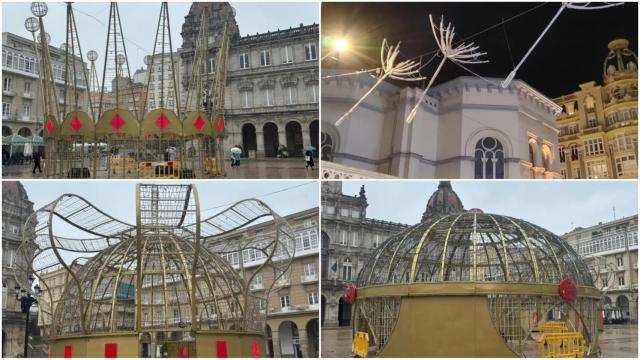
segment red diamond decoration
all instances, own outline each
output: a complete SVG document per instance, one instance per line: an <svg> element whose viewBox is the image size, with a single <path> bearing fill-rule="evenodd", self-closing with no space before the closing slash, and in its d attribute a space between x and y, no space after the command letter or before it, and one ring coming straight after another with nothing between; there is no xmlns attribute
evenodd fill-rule
<svg viewBox="0 0 640 360"><path fill-rule="evenodd" d="M82 123L78 117L74 117L70 123L70 125L74 132L76 132L82 127Z"/></svg>
<svg viewBox="0 0 640 360"><path fill-rule="evenodd" d="M201 116L199 115L194 124L198 129L198 130L202 130L205 124Z"/></svg>
<svg viewBox="0 0 640 360"><path fill-rule="evenodd" d="M125 134L123 133L117 133L115 134L117 138L124 138L125 136Z"/></svg>
<svg viewBox="0 0 640 360"><path fill-rule="evenodd" d="M224 131L224 125L222 117L221 116L218 120L217 124L218 132L221 133Z"/></svg>
<svg viewBox="0 0 640 360"><path fill-rule="evenodd" d="M53 122L49 119L47 123L47 132L50 133L53 131L54 127Z"/></svg>
<svg viewBox="0 0 640 360"><path fill-rule="evenodd" d="M110 125L117 130L119 130L125 123L124 121L119 114L116 114L112 119L110 122Z"/></svg>
<svg viewBox="0 0 640 360"><path fill-rule="evenodd" d="M162 113L157 119L155 122L156 125L161 129L163 129L169 126L170 122L168 118Z"/></svg>

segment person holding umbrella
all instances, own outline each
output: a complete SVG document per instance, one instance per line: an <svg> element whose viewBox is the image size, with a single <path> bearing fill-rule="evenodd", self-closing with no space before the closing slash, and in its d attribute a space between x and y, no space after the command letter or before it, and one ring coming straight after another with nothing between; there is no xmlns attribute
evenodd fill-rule
<svg viewBox="0 0 640 360"><path fill-rule="evenodd" d="M240 164L240 158L242 151L238 146L236 146L230 149L230 151L232 156L231 158L232 162L231 167L238 166L239 168Z"/></svg>
<svg viewBox="0 0 640 360"><path fill-rule="evenodd" d="M316 149L315 147L311 146L307 146L304 148L305 152L305 156L306 164L305 168L308 169L310 166L312 171L314 168L313 151L317 150Z"/></svg>

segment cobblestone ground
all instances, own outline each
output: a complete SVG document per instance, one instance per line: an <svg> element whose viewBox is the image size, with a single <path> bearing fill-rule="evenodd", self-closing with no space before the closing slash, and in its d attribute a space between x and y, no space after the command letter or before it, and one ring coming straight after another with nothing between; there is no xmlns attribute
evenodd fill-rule
<svg viewBox="0 0 640 360"><path fill-rule="evenodd" d="M599 342L602 353L602 357L611 358L638 358L638 327L636 322L635 324L613 325L606 325L604 331L600 332L599 337ZM352 329L349 327L342 327L338 328L322 328L322 348L321 346L322 357L351 357L351 334ZM526 357L539 357L538 344L531 340L526 349Z"/></svg>
<svg viewBox="0 0 640 360"><path fill-rule="evenodd" d="M317 166L313 170L305 168L305 161L301 158L297 159L252 160L241 160L241 166L232 168L229 161L225 163L226 174L226 178L235 179L277 179L281 178L290 179L318 179L319 174L319 170ZM19 165L3 166L2 171L2 177L6 179L43 179L47 177L38 172L32 174L33 164ZM98 178L106 178L106 172L98 172ZM131 175L130 178L135 178L135 175Z"/></svg>

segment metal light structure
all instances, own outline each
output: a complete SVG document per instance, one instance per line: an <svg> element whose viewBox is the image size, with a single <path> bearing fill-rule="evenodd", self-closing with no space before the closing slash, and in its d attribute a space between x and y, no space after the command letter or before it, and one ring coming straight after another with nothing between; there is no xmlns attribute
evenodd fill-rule
<svg viewBox="0 0 640 360"><path fill-rule="evenodd" d="M439 26L434 25L433 15L429 14L429 21L434 38L443 57L437 68L433 74L427 86L423 91L417 102L408 115L406 119L406 123L411 123L415 117L420 106L427 94L435 79L438 75L444 64L448 60L458 64L469 64L486 63L486 60L479 60L479 58L487 53L478 51L480 46L475 46L473 42L468 44L463 43L454 45L453 41L455 33L455 28L449 23L444 28L444 17L441 17Z"/></svg>
<svg viewBox="0 0 640 360"><path fill-rule="evenodd" d="M501 88L507 88L511 82L515 77L518 70L524 63L531 53L558 18L565 9L582 10L598 10L621 5L625 2L610 3L606 3L603 5L590 6L591 2L581 3L575 3L563 2L551 20L527 52L520 61L509 74L501 84Z"/></svg>
<svg viewBox="0 0 640 360"><path fill-rule="evenodd" d="M594 285L587 264L566 242L545 229L517 218L486 213L475 209L425 217L422 222L390 238L377 249L358 275L357 284L358 288L354 314L354 332L369 332L378 357L412 356L417 357L537 356L533 339L540 324L548 320L563 320L571 330L584 335L587 350L584 356L593 356L599 353L597 334L601 294ZM559 298L559 287L567 278L577 286L577 297L571 302Z"/></svg>
<svg viewBox="0 0 640 360"><path fill-rule="evenodd" d="M377 80L365 94L346 112L336 121L335 125L339 127L356 109L364 100L368 96L385 80L389 78L397 80L414 81L423 80L419 72L420 63L413 60L408 60L397 62L397 58L400 52L400 42L395 46L389 46L385 37L382 43L380 51L381 65L376 74Z"/></svg>
<svg viewBox="0 0 640 360"><path fill-rule="evenodd" d="M252 278L246 276L224 259L224 251L234 246L233 242L219 242L219 238L244 228L257 221L272 220L273 236L257 239L252 243L264 245L265 262L255 271L280 273L288 270L292 261L294 240L285 221L260 200L252 199L243 200L214 216L202 220L199 195L195 185L152 185L138 184L136 190L136 224L129 224L106 213L80 196L66 193L33 214L25 221L23 239L17 254L23 258L27 268L14 269L16 280L23 287L21 274L28 270L38 278L42 293L37 296L42 314L51 319L49 341L52 357L64 357L69 346L74 357L104 357L108 355L104 342L116 345L118 357L139 357L142 348L153 351L153 344L165 344L170 357L211 357L222 356L219 343L224 343L224 348L231 357L250 357L264 354L265 315L258 310L258 298L248 289ZM61 270L67 280L61 296L57 301L46 273ZM245 249L245 243L235 243L236 251Z"/></svg>
<svg viewBox="0 0 640 360"><path fill-rule="evenodd" d="M100 90L100 85L98 77L95 63L98 58L98 54L95 50L91 50L87 52L87 58L90 62L89 78L87 82L88 96L91 98L93 94L97 94ZM91 113L93 118L96 119L97 117L96 106L88 104L88 109Z"/></svg>

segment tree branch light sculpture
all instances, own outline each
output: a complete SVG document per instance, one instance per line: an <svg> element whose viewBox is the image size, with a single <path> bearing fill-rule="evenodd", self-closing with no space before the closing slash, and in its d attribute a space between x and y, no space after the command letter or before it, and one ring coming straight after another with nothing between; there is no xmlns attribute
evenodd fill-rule
<svg viewBox="0 0 640 360"><path fill-rule="evenodd" d="M435 79L438 75L447 59L455 63L464 64L468 64L485 63L489 61L480 59L479 58L487 53L478 51L480 47L473 44L473 42L468 44L463 43L454 48L453 40L455 33L455 28L449 22L445 30L444 25L444 17L441 17L440 23L437 28L434 22L432 15L430 13L429 19L434 38L443 56L443 58L432 76L430 81L417 102L407 117L405 122L411 123L416 116L418 108L426 96Z"/></svg>
<svg viewBox="0 0 640 360"><path fill-rule="evenodd" d="M413 60L407 60L397 63L396 62L399 52L400 42L395 46L389 46L385 37L382 43L380 54L381 60L381 67L376 70L377 81L355 104L336 121L335 125L338 126L352 114L355 110L364 100L368 96L372 93L374 89L382 83L385 79L389 78L397 80L412 81L424 80L426 78L419 76L419 69L420 63Z"/></svg>

